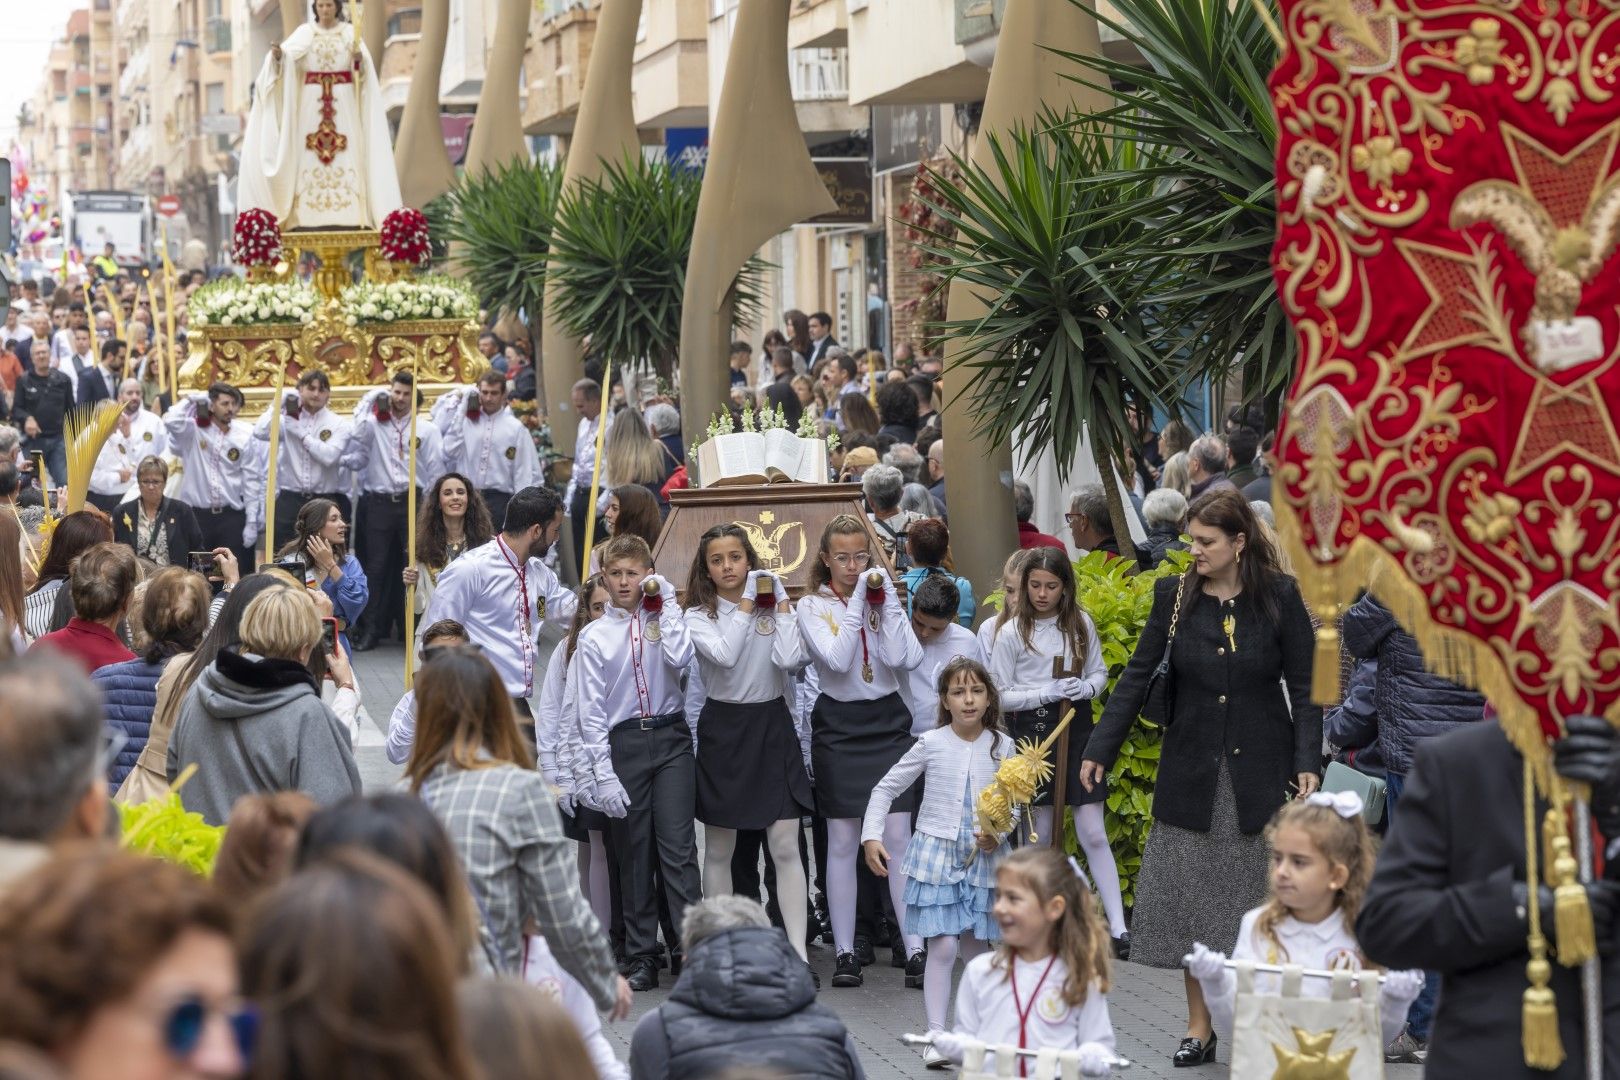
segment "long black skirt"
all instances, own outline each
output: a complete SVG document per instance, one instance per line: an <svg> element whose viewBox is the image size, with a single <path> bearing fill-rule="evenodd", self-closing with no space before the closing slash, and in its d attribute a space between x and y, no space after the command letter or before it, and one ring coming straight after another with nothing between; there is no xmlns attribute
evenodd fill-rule
<svg viewBox="0 0 1620 1080"><path fill-rule="evenodd" d="M738 830L763 830L777 821L814 814L814 798L791 715L783 699L745 704L710 699L706 701L698 717L696 772L698 820L709 826Z"/></svg>
<svg viewBox="0 0 1620 1080"><path fill-rule="evenodd" d="M873 701L845 702L820 694L812 710L812 759L815 793L820 814L827 819L863 818L875 786L912 745L910 712L897 692ZM915 787L898 797L891 808L891 813L910 813L915 806Z"/></svg>
<svg viewBox="0 0 1620 1080"><path fill-rule="evenodd" d="M1068 735L1068 753L1066 762L1056 762L1057 745L1050 752L1055 766L1066 769L1065 804L1071 807L1103 802L1107 798L1108 788L1106 780L1097 784L1092 792L1087 792L1080 782L1079 772L1085 749L1094 726L1092 701L1077 701L1075 716L1066 730ZM1005 723L1015 742L1044 740L1058 724L1065 703L1057 702L1009 714L1005 718ZM1050 779L1038 789L1033 806L1052 806L1054 799L1054 782Z"/></svg>

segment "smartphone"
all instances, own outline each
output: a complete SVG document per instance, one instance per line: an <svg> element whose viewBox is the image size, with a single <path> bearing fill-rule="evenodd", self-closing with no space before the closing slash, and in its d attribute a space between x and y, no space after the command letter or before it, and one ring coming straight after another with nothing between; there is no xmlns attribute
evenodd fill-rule
<svg viewBox="0 0 1620 1080"><path fill-rule="evenodd" d="M212 551L190 551L188 555L188 568L192 571L210 578L216 574L218 558Z"/></svg>
<svg viewBox="0 0 1620 1080"><path fill-rule="evenodd" d="M336 618L330 617L323 617L321 621L323 625L322 644L325 651L329 654L336 654L338 647L338 627Z"/></svg>

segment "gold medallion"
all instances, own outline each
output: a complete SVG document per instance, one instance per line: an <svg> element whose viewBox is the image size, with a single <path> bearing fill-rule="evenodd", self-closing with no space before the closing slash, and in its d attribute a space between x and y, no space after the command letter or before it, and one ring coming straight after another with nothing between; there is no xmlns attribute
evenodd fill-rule
<svg viewBox="0 0 1620 1080"><path fill-rule="evenodd" d="M661 640L661 628L658 621L654 620L648 622L645 628L645 637L647 641L657 642Z"/></svg>
<svg viewBox="0 0 1620 1080"><path fill-rule="evenodd" d="M760 616L755 619L755 628L757 633L762 636L770 636L774 634L776 630L775 620L774 616Z"/></svg>
<svg viewBox="0 0 1620 1080"><path fill-rule="evenodd" d="M870 630L875 633L880 630L881 620L880 612L876 609L869 609L867 617L867 623Z"/></svg>
<svg viewBox="0 0 1620 1080"><path fill-rule="evenodd" d="M869 662L863 664L861 671L862 678L865 682L870 683L874 681L874 671L872 666Z"/></svg>

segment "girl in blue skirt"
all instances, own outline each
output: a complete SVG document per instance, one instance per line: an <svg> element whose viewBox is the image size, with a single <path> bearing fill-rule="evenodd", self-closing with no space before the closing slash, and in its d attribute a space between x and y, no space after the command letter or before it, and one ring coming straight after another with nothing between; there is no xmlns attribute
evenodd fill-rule
<svg viewBox="0 0 1620 1080"><path fill-rule="evenodd" d="M960 656L942 667L937 683L940 702L939 726L923 735L873 788L861 835L867 864L877 876L888 877L889 854L882 841L884 823L894 799L926 776L916 828L899 867L905 879L905 932L926 938L927 958L923 986L929 1030L944 1030L955 961L960 956L965 963L1001 937L992 913L997 867L1008 851L1007 836L982 833L974 807L979 794L992 780L1001 762L1015 750L1011 739L1002 731L997 690L982 663Z"/></svg>

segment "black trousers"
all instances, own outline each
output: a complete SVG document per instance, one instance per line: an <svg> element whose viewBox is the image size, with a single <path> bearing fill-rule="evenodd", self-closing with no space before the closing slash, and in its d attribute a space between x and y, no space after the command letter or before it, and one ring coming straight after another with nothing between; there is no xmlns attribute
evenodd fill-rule
<svg viewBox="0 0 1620 1080"><path fill-rule="evenodd" d="M590 507L589 484L575 488L574 495L567 509L572 537L574 541L575 565L583 565L587 514L594 514L594 508ZM602 531L597 529L595 536L599 538L603 537Z"/></svg>
<svg viewBox="0 0 1620 1080"><path fill-rule="evenodd" d="M243 533L246 523L245 510L223 507L216 510L206 507L195 507L194 511L199 528L202 549L209 550L220 547L226 548L234 553L238 561L240 572L245 576L258 570L253 550L242 545Z"/></svg>
<svg viewBox="0 0 1620 1080"><path fill-rule="evenodd" d="M662 891L667 899L671 925L680 927L687 907L701 900L695 841L695 765L689 728L684 721L647 731L633 719L616 725L609 733L610 755L614 771L630 802L626 818L610 820L610 832L619 864L625 921L626 951L629 956L656 956L659 951L657 885L653 872L655 862L662 875Z"/></svg>
<svg viewBox="0 0 1620 1080"><path fill-rule="evenodd" d="M407 491L396 495L368 492L361 495L352 534L355 542L356 554L366 575L370 597L354 636L375 640L388 638L396 622L404 638L404 587L402 579L406 556L406 539L408 531Z"/></svg>
<svg viewBox="0 0 1620 1080"><path fill-rule="evenodd" d="M511 499L513 493L489 488L479 489L479 493L489 510L492 526L497 533L503 529L507 506Z"/></svg>
<svg viewBox="0 0 1620 1080"><path fill-rule="evenodd" d="M277 492L273 540L278 549L294 538L296 520L299 512L306 503L317 498L329 499L337 504L346 522L353 525L351 502L346 494L335 492L297 492L282 490ZM273 558L274 552L267 552L267 558Z"/></svg>

